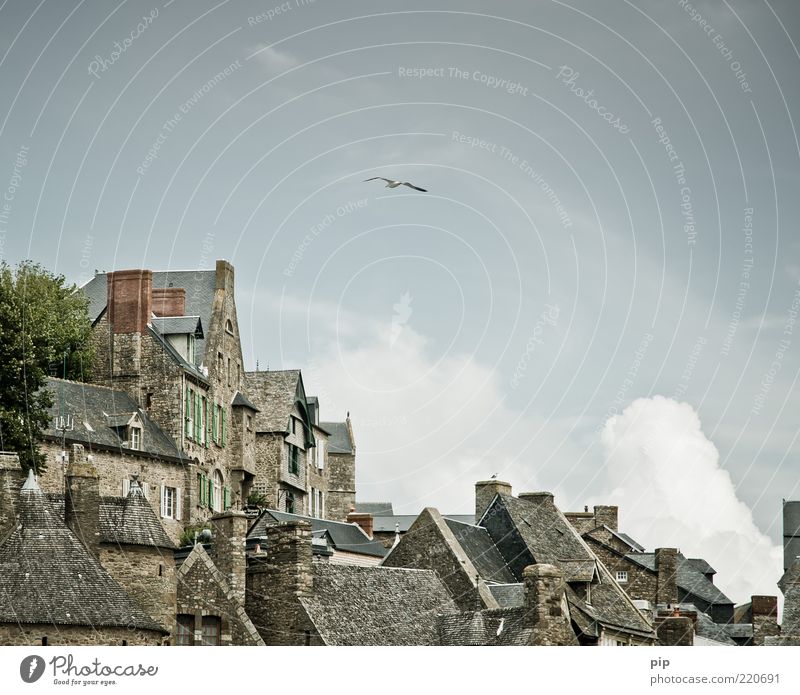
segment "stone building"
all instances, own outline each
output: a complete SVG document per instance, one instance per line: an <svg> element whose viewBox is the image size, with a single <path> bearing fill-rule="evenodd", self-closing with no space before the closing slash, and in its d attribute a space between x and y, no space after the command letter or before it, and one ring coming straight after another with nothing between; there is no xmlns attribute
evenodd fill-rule
<svg viewBox="0 0 800 695"><path fill-rule="evenodd" d="M694 644L754 645L763 644L764 637L777 631L776 597L753 597L750 603L735 615L733 602L714 583L715 570L702 558L687 558L676 548L658 548L653 552L646 552L643 546L618 529L618 507L605 505L581 512L567 512L565 516L611 573L624 591L652 614L657 623L668 616L674 617L675 612L690 619L694 632Z"/></svg>
<svg viewBox="0 0 800 695"><path fill-rule="evenodd" d="M105 568L95 553L91 552L71 528L38 485L32 471L20 489L21 470L15 456L0 459L0 487L3 491L4 527L0 529L0 645L153 645L167 642L169 633L165 626L153 618ZM73 521L80 515L82 504L76 500L72 516ZM99 522L92 527L91 535L99 534Z"/></svg>
<svg viewBox="0 0 800 695"><path fill-rule="evenodd" d="M435 509L426 509L382 562L384 567L411 567L434 570L447 586L460 609L498 610L525 606L527 567L545 565L554 567L540 575L551 585L565 585L563 614L568 621L574 639L581 645L652 645L656 638L652 622L638 609L556 506L550 493L524 493L514 498L510 484L494 480L476 483L476 525L443 518Z"/></svg>

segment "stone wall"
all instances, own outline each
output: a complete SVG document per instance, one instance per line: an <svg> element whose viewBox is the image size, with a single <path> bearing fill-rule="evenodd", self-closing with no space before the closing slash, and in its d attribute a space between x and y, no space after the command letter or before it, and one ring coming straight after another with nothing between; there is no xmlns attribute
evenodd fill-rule
<svg viewBox="0 0 800 695"><path fill-rule="evenodd" d="M663 646L692 646L694 638L694 625L692 619L688 617L678 616L664 618L656 627L659 644Z"/></svg>
<svg viewBox="0 0 800 695"><path fill-rule="evenodd" d="M328 501L326 505L326 517L332 520L345 521L348 513L355 507L356 494L355 475L355 454L336 454L330 453L327 460L328 476Z"/></svg>
<svg viewBox="0 0 800 695"><path fill-rule="evenodd" d="M565 596L565 584L561 570L552 565L538 564L526 567L523 571L524 597L524 605L533 628L532 644L536 646L555 646L578 645L577 639L570 625Z"/></svg>
<svg viewBox="0 0 800 695"><path fill-rule="evenodd" d="M39 624L0 624L0 646L42 646L44 637L48 646L87 646L91 645L106 646L136 646L159 645L167 642L166 637L160 633L148 630L131 629L124 627L110 627Z"/></svg>
<svg viewBox="0 0 800 695"><path fill-rule="evenodd" d="M24 483L25 477L21 467L18 455L6 452L0 452L0 544L12 532L16 525L15 521L17 513L17 502L20 489Z"/></svg>
<svg viewBox="0 0 800 695"><path fill-rule="evenodd" d="M167 630L171 630L176 611L176 583L174 554L171 550L155 548L151 546L139 546L104 543L99 546L99 559L105 569L150 616Z"/></svg>

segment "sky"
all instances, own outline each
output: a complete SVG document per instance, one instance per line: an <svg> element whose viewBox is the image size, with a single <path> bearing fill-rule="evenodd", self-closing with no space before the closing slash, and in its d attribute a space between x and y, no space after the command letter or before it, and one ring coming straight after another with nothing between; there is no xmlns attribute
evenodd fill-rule
<svg viewBox="0 0 800 695"><path fill-rule="evenodd" d="M219 257L235 265L237 306L247 369L302 368L307 393L319 395L323 420L352 417L358 451L358 499L392 501L397 512L414 513L429 505L448 513L472 511L474 482L496 474L520 490L551 489L563 511L617 503L621 528L647 547L677 546L689 557L704 557L718 570L717 583L738 602L755 593L774 594L781 574L781 499L800 499L796 438L800 333L800 238L798 234L800 6L791 0L453 2L408 0L403 3L311 0L119 2L0 2L0 258L12 264L29 257L81 285L97 270L212 268ZM377 176L411 182L427 191L385 187Z"/></svg>

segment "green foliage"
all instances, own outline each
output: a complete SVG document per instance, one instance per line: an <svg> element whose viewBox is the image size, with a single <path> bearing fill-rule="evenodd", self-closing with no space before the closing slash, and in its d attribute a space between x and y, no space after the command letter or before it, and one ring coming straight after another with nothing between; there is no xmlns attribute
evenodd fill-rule
<svg viewBox="0 0 800 695"><path fill-rule="evenodd" d="M206 522L199 522L185 526L182 534L180 537L178 545L182 547L193 545L195 540L195 534L198 534L205 529L209 529L209 524Z"/></svg>
<svg viewBox="0 0 800 695"><path fill-rule="evenodd" d="M253 491L249 495L247 499L247 506L266 507L267 505L267 500L266 496L257 492Z"/></svg>
<svg viewBox="0 0 800 695"><path fill-rule="evenodd" d="M37 472L44 470L45 460L38 447L42 432L49 423L48 408L52 405L50 395L44 388L48 374L83 381L92 358L89 337L91 329L88 313L88 299L72 285L66 285L64 277L54 275L37 264L26 261L13 268L4 262L0 264L0 449L18 452L23 466L26 470L34 466Z"/></svg>

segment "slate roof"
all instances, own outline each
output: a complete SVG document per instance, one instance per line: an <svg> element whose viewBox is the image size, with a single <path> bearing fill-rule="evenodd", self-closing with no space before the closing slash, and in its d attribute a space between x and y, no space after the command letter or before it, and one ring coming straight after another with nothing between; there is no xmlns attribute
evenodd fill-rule
<svg viewBox="0 0 800 695"><path fill-rule="evenodd" d="M693 567L703 574L706 575L710 574L712 575L717 573L713 568L706 560L698 558L688 558L687 561Z"/></svg>
<svg viewBox="0 0 800 695"><path fill-rule="evenodd" d="M359 502L357 501L355 505L355 511L358 513L369 513L373 515L373 517L382 516L394 516L392 502Z"/></svg>
<svg viewBox="0 0 800 695"><path fill-rule="evenodd" d="M506 560L516 575L514 567L532 563L546 563L561 568L567 579L576 567L588 568L590 564L596 564L599 582L591 584L592 599L590 606L567 585L567 598L572 609L581 613L589 620L611 627L621 628L646 636L653 636L652 626L642 615L563 514L553 504L532 502L505 495L498 495L482 519L501 552L506 548ZM516 557L508 557L508 548L516 548ZM504 525L510 521L511 529Z"/></svg>
<svg viewBox="0 0 800 695"><path fill-rule="evenodd" d="M455 604L441 581L433 571L316 563L314 567L314 591L312 597L299 599L324 642L329 645L400 646L426 646L439 644L438 614L455 611Z"/></svg>
<svg viewBox="0 0 800 695"><path fill-rule="evenodd" d="M130 491L126 497L107 497L101 498L99 515L101 536L102 541L121 544L151 546L172 550L177 548L166 533L150 503L144 496L138 484L132 484Z"/></svg>
<svg viewBox="0 0 800 695"><path fill-rule="evenodd" d="M166 633L163 627L158 624L137 605L89 552L59 517L35 482L31 485L32 475L20 493L20 524L0 547L0 623L34 623L104 627L132 627Z"/></svg>
<svg viewBox="0 0 800 695"><path fill-rule="evenodd" d="M353 454L353 445L346 422L321 422L320 426L329 433L328 444L328 452L332 454Z"/></svg>
<svg viewBox="0 0 800 695"><path fill-rule="evenodd" d="M246 407L254 411L254 412L258 412L259 410L250 400L239 391L237 391L232 401L232 406L241 406Z"/></svg>
<svg viewBox="0 0 800 695"><path fill-rule="evenodd" d="M698 569L696 563L687 559L679 553L676 581L679 588L712 604L732 604L733 602ZM630 553L624 557L656 573L655 558L655 553Z"/></svg>
<svg viewBox="0 0 800 695"><path fill-rule="evenodd" d="M293 411L298 395L298 383L301 378L300 370L286 370L282 371L245 372L246 389L251 399L259 411L255 417L255 427L257 432L277 432L288 433L289 416Z"/></svg>
<svg viewBox="0 0 800 695"><path fill-rule="evenodd" d="M266 537L266 527L281 522L302 520L311 523L312 534L325 531L336 550L378 557L384 557L388 551L380 542L369 538L357 524L341 522L287 513L274 510L265 510L251 526L247 537Z"/></svg>
<svg viewBox="0 0 800 695"><path fill-rule="evenodd" d="M389 532L394 533L397 529L401 533L406 533L419 515L409 515L373 516L373 532ZM475 520L474 515L467 515L449 514L442 517L467 524L474 524ZM396 524L400 527L396 529Z"/></svg>
<svg viewBox="0 0 800 695"><path fill-rule="evenodd" d="M481 527L463 523L450 518L444 518L445 522L454 535L467 556L474 566L483 580L505 584L514 582L514 576L486 529Z"/></svg>
<svg viewBox="0 0 800 695"><path fill-rule="evenodd" d="M52 396L53 404L50 410L50 426L43 434L61 439L61 432L54 428L54 418L60 415L72 415L74 428L67 433L66 440L83 444L88 447L97 446L119 449L124 441L119 427L126 424L136 412L142 423L142 452L159 457L182 458L182 453L171 438L137 406L136 402L126 392L101 386L53 378L48 378L46 387Z"/></svg>
<svg viewBox="0 0 800 695"><path fill-rule="evenodd" d="M501 608L509 608L522 606L524 602L524 588L522 583L511 583L507 584L487 584L489 590Z"/></svg>
<svg viewBox="0 0 800 695"><path fill-rule="evenodd" d="M489 610L469 611L452 614L444 614L439 617L440 644L444 646L524 646L531 645L534 632L525 610L520 607Z"/></svg>
<svg viewBox="0 0 800 695"><path fill-rule="evenodd" d="M216 283L216 270L163 271L154 271L152 277L152 289L163 289L169 287L180 287L185 289L185 310L188 315L199 316L203 326L210 327ZM107 277L105 273L96 275L81 288L89 299L89 313L92 323L98 318L107 305ZM206 340L202 338L197 340L196 347L198 362L207 364L211 361L205 356Z"/></svg>
<svg viewBox="0 0 800 695"><path fill-rule="evenodd" d="M597 577L598 573L595 560L561 560L561 568L564 574L565 581L570 582L591 582Z"/></svg>
<svg viewBox="0 0 800 695"><path fill-rule="evenodd" d="M202 322L199 316L180 316L178 317L155 317L151 318L150 323L153 328L162 335L166 336L171 335L195 334L195 338L200 339L204 337Z"/></svg>

